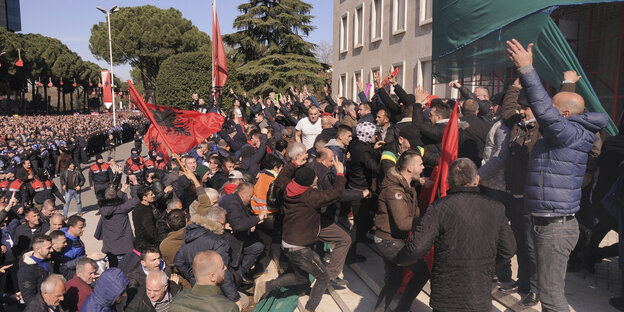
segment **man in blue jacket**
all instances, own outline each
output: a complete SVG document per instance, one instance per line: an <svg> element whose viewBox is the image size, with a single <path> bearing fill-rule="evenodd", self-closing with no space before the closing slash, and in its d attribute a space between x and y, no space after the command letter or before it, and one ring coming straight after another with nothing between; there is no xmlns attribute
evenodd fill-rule
<svg viewBox="0 0 624 312"><path fill-rule="evenodd" d="M67 228L63 228L60 230L64 232L67 239L67 244L60 253L62 253L61 260L63 263L67 264L67 268L74 272L68 276L73 276L75 273L75 267L78 259L86 255L85 246L81 238L84 232L86 224L85 219L77 215L71 215L67 221Z"/></svg>
<svg viewBox="0 0 624 312"><path fill-rule="evenodd" d="M542 305L542 311L570 311L564 292L567 263L570 254L577 242L579 235L579 227L574 215L580 208L581 186L586 169L588 154L596 138L595 133L606 126L608 122L608 116L603 113L584 113L584 100L580 95L570 92L560 92L552 100L541 83L538 75L532 65L532 43L525 49L517 40L507 41L507 54L517 68L530 105L543 133L542 137L535 144L531 153L527 175L525 193L525 205L532 218L534 239L537 262L538 288Z"/></svg>

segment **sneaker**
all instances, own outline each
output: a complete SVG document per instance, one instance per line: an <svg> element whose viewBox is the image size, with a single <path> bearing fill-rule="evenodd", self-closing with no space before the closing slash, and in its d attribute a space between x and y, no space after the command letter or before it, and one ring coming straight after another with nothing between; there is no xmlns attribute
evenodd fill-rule
<svg viewBox="0 0 624 312"><path fill-rule="evenodd" d="M335 288L343 288L349 285L348 281L338 277L331 280L330 281L330 285Z"/></svg>

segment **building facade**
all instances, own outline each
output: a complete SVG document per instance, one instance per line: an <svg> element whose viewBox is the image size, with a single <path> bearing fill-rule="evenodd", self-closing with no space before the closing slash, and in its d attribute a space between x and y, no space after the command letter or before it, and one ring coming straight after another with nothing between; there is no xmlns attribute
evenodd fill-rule
<svg viewBox="0 0 624 312"><path fill-rule="evenodd" d="M21 23L20 4L19 0L0 0L0 26L12 32L16 32L21 31Z"/></svg>
<svg viewBox="0 0 624 312"><path fill-rule="evenodd" d="M412 93L416 86L421 85L427 90L442 97L456 97L456 92L442 84L436 84L431 77L432 33L432 8L433 0L334 0L334 8L333 21L334 29L332 58L333 62L332 89L333 94L351 99L357 99L357 81L361 80L364 90L367 83L373 84L373 73L380 70L382 79L391 71L398 67L397 81L408 93Z"/></svg>

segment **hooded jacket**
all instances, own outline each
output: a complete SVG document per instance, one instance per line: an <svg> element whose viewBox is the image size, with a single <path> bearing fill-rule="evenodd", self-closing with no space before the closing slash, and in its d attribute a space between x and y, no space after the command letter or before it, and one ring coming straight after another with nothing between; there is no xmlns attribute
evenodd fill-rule
<svg viewBox="0 0 624 312"><path fill-rule="evenodd" d="M86 299L80 310L82 312L111 312L115 311L113 307L118 297L125 291L129 281L122 271L118 268L110 268L102 273L96 282L93 294Z"/></svg>
<svg viewBox="0 0 624 312"><path fill-rule="evenodd" d="M229 267L230 261L230 245L224 233L222 225L199 214L192 214L191 222L186 228L184 232L184 239L182 245L176 254L174 261L176 267L184 278L189 281L191 285L195 285L195 277L192 268L192 263L195 256L198 252L206 250L212 250L218 253L222 258L226 266ZM236 289L231 272L228 270L225 275L225 280L221 287L221 289L225 295L229 299L233 301L238 301L240 296Z"/></svg>
<svg viewBox="0 0 624 312"><path fill-rule="evenodd" d="M282 240L289 244L297 246L307 246L317 242L320 229L320 209L338 201L344 190L346 179L343 174L338 174L334 183L330 190L320 190L316 188L302 186L295 182L293 178L297 165L293 163L288 163L280 172L276 180L277 185L284 191L284 217L282 235Z"/></svg>
<svg viewBox="0 0 624 312"><path fill-rule="evenodd" d="M524 195L527 209L531 213L547 213L563 215L570 215L575 213L580 209L581 187L586 170L588 155L596 139L596 133L607 125L609 118L605 113L588 113L564 118L552 104L552 100L542 85L538 75L532 66L526 66L519 69L523 86L525 86L529 103L543 133L543 137L538 140L533 147L529 163L525 191Z"/></svg>
<svg viewBox="0 0 624 312"><path fill-rule="evenodd" d="M139 198L134 198L128 201L126 193L118 191L118 198L98 201L101 215L96 229L94 235L95 239L102 240L102 253L111 253L115 255L123 255L132 251L134 238L128 214L139 202Z"/></svg>

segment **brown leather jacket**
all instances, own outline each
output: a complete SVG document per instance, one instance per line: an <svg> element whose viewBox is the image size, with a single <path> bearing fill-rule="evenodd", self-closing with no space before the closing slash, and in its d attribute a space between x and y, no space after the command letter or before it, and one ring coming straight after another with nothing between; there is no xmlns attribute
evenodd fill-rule
<svg viewBox="0 0 624 312"><path fill-rule="evenodd" d="M374 219L376 231L375 235L380 238L389 240L394 239L406 239L412 229L413 220L421 215L417 202L417 193L415 189L411 187L399 172L393 166L388 172L381 185L381 192L378 198L379 208Z"/></svg>

